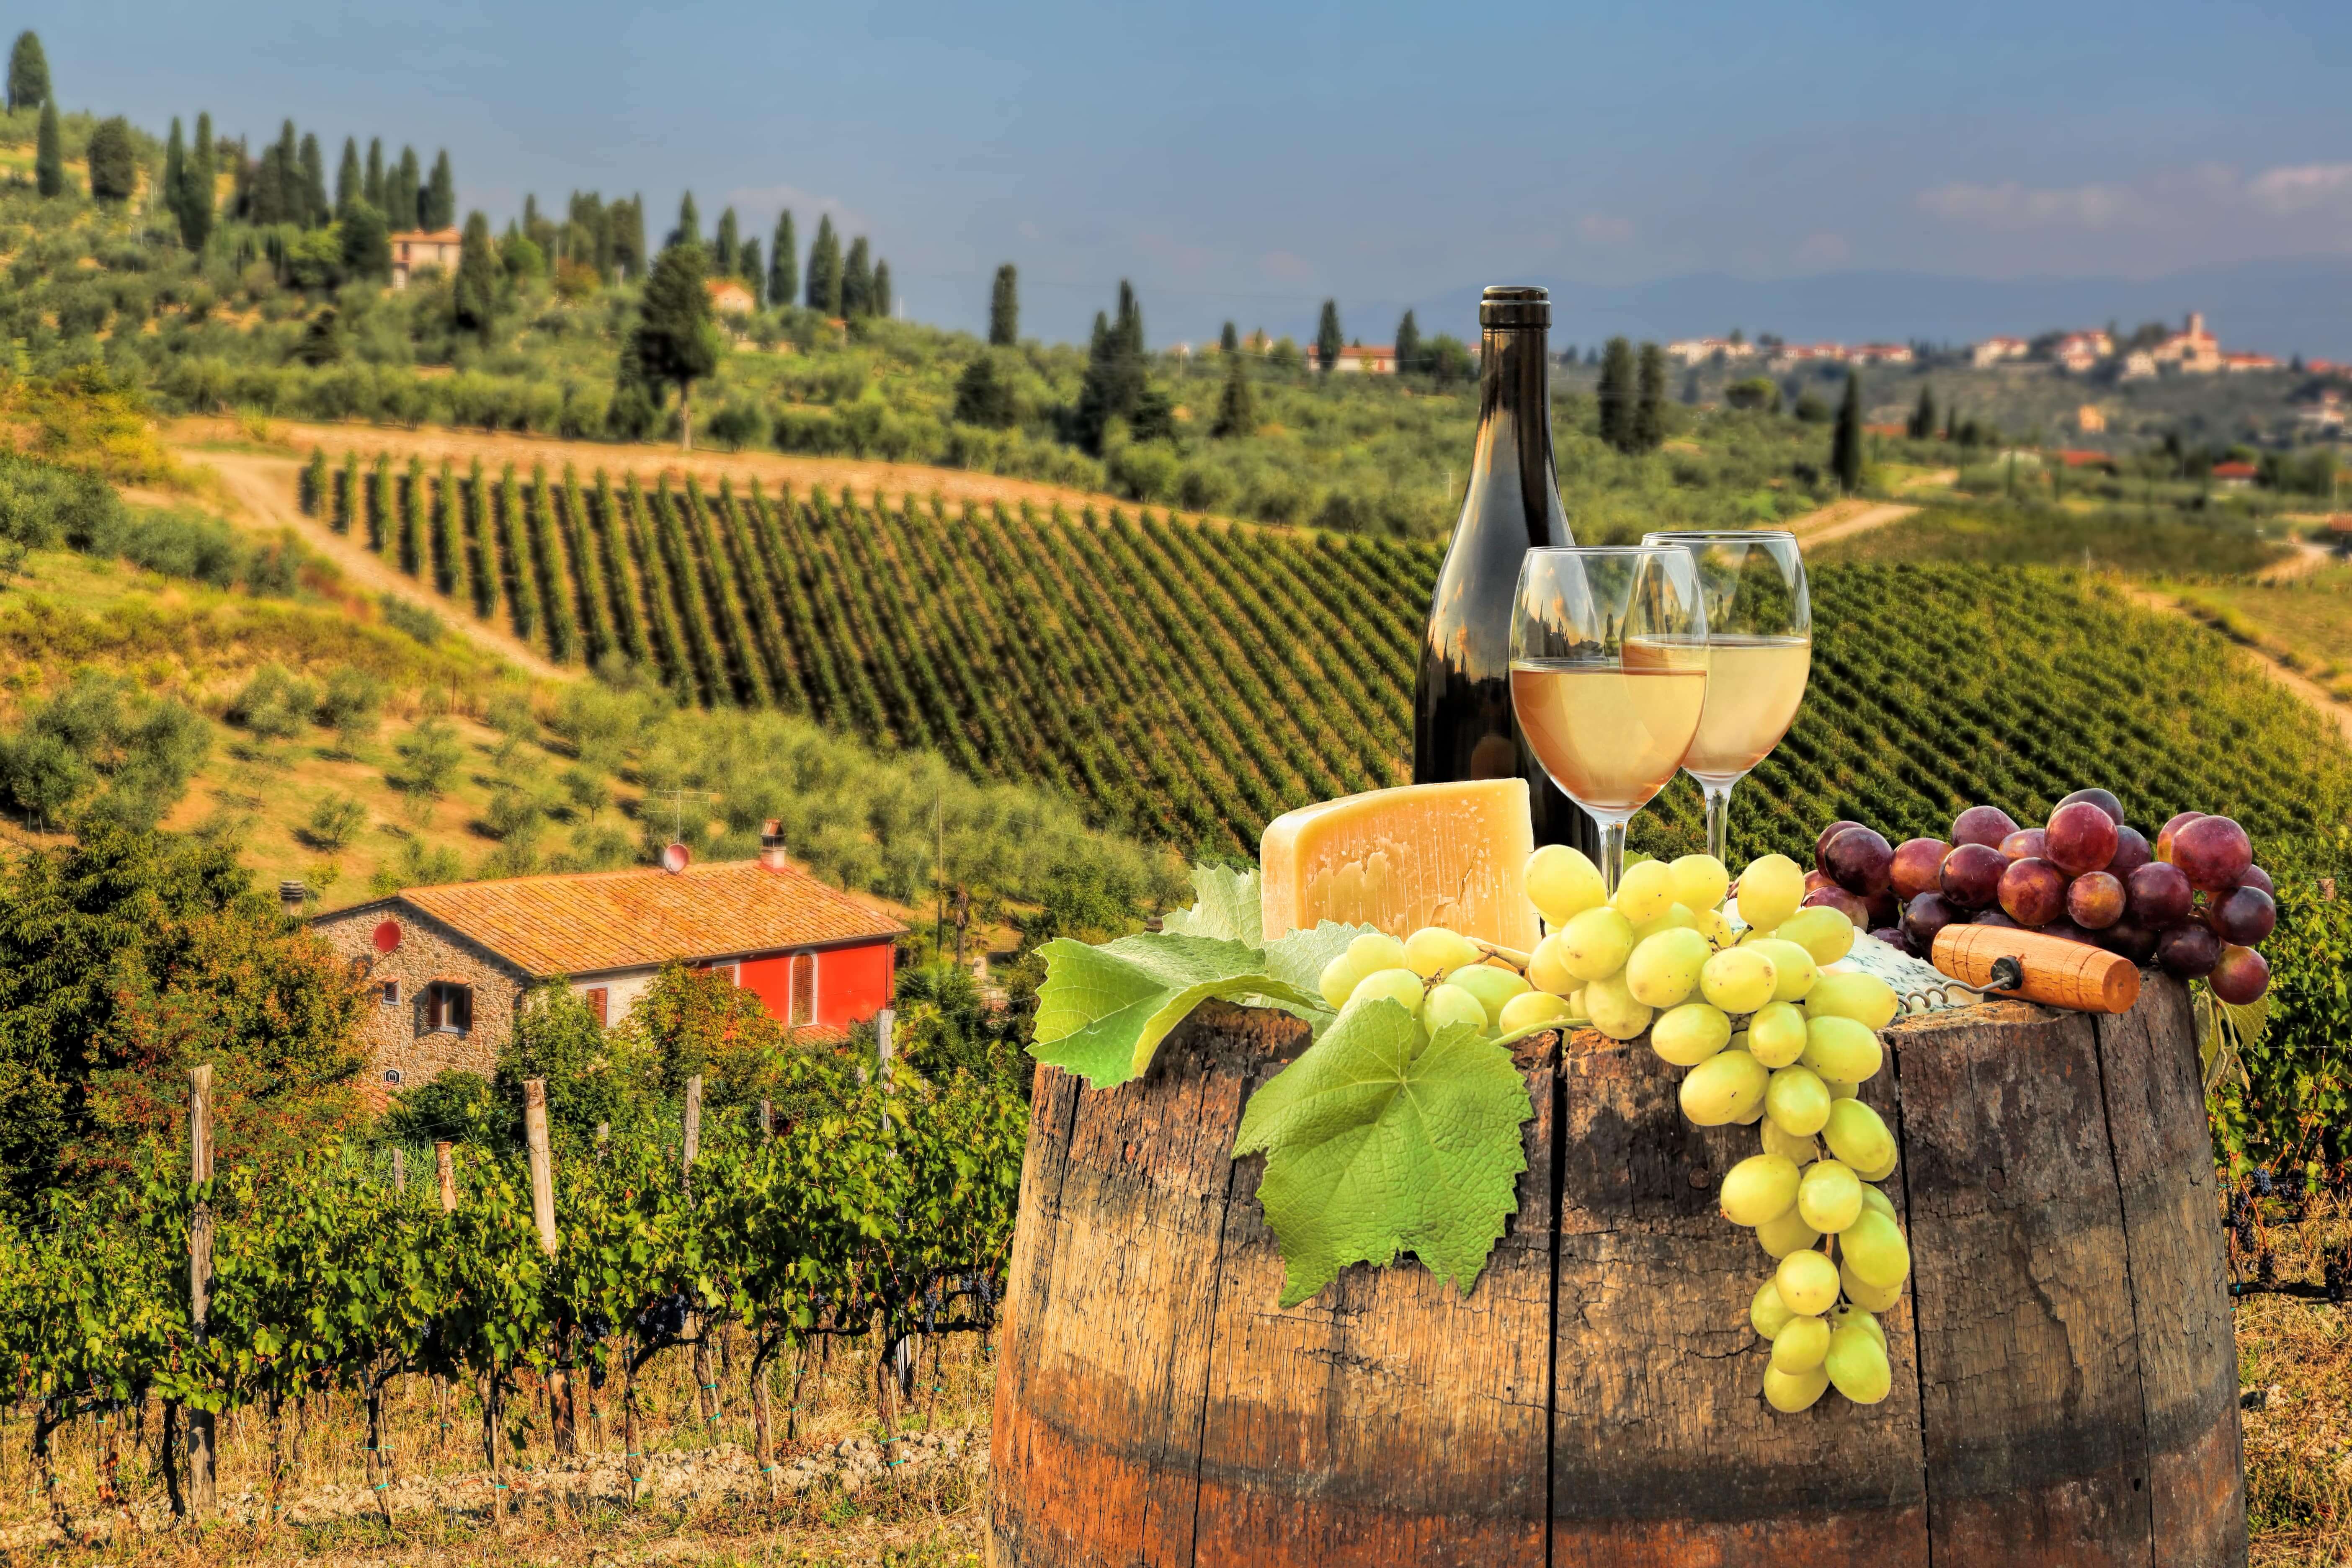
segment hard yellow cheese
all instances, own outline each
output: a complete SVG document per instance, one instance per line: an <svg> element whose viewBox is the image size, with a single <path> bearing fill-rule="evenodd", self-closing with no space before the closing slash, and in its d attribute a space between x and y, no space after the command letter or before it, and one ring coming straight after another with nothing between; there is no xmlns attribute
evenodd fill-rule
<svg viewBox="0 0 2352 1568"><path fill-rule="evenodd" d="M1343 797L1286 813L1267 826L1261 843L1264 936L1269 942L1322 921L1370 924L1402 938L1425 926L1441 926L1521 952L1532 951L1540 937L1537 916L1525 892L1522 874L1533 848L1528 792L1524 779L1508 779L1397 787Z"/></svg>

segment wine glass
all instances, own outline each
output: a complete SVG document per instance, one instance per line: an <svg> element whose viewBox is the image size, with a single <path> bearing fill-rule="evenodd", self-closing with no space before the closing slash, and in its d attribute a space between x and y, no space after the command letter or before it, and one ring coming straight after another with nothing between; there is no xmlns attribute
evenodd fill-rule
<svg viewBox="0 0 2352 1568"><path fill-rule="evenodd" d="M1696 563L1708 627L1710 677L1697 734L1683 764L1705 793L1708 853L1724 860L1733 786L1779 744L1801 707L1810 673L1811 617L1807 580L1796 538L1785 530L1657 531L1644 535L1645 545L1687 547Z"/></svg>
<svg viewBox="0 0 2352 1568"><path fill-rule="evenodd" d="M1603 883L1613 895L1622 870L1627 822L1671 780L1696 733L1706 693L1708 629L1696 561L1679 545L1540 548L1526 552L1514 604L1511 628L1511 693L1522 736L1554 784L1592 816L1601 834Z"/></svg>

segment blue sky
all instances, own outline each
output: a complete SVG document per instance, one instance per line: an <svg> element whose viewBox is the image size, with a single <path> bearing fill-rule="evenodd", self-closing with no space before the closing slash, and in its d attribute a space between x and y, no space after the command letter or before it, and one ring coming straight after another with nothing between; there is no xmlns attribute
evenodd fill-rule
<svg viewBox="0 0 2352 1568"><path fill-rule="evenodd" d="M1154 341L1212 334L1222 319L1298 331L1328 294L1383 338L1400 304L1456 300L1464 287L1512 276L1619 286L1706 271L1759 279L1890 268L1989 279L2129 277L2286 257L2352 257L2352 5L2017 4L1533 5L1510 14L1457 5L835 4L795 7L727 0L644 8L592 1L341 5L327 0L243 0L231 9L79 0L26 20L42 34L64 104L131 115L152 129L207 108L224 130L265 137L289 114L336 151L345 133L452 151L464 203L504 219L530 190L554 205L572 187L642 193L663 227L690 185L709 223L730 201L759 234L789 204L807 237L820 211L874 240L912 315L963 325L979 321L995 264L1021 265L1026 331L1076 337L1123 276L1136 279Z"/></svg>

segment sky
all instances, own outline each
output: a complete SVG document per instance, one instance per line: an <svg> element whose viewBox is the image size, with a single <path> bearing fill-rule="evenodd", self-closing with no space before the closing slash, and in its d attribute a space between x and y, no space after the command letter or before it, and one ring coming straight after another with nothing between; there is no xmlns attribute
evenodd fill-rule
<svg viewBox="0 0 2352 1568"><path fill-rule="evenodd" d="M1351 334L1386 340L1402 306L1444 312L1423 329L1469 332L1465 289L1524 279L1622 289L1702 273L1766 280L1891 270L1990 280L2136 279L2290 258L2352 261L2352 5L2335 4L1755 4L1545 5L1494 13L1459 5L1213 4L689 4L636 7L596 0L343 5L331 0L242 0L233 8L80 0L25 19L41 33L63 106L126 114L154 131L201 109L259 143L288 116L321 136L331 169L345 134L451 151L462 203L504 223L530 191L557 207L572 188L643 194L656 238L690 187L708 226L729 203L757 235L789 205L805 245L821 213L888 258L907 315L963 327L983 321L990 275L1004 260L1021 268L1024 334L1073 340L1132 278L1154 342L1213 336L1221 321L1305 333L1322 299L1336 298Z"/></svg>

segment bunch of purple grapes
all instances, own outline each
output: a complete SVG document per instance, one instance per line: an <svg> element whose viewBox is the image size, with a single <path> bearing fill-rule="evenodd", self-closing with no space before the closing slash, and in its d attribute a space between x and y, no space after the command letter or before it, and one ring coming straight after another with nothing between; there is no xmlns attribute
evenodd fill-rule
<svg viewBox="0 0 2352 1568"><path fill-rule="evenodd" d="M2167 822L2153 843L2126 822L2120 799L2104 789L2084 789L2064 797L2042 827L2023 828L1997 806L1970 806L1955 820L1949 840L1918 837L1895 847L1865 825L1832 822L1816 840L1817 866L1806 902L1834 904L1879 939L1923 958L1931 957L1936 936L1947 924L1973 923L2023 928L2105 948L2145 967L2152 961L2181 979L2206 979L2220 1000L2240 1005L2260 999L2270 984L2270 967L2255 947L2275 926L2275 885L2252 858L2251 840L2239 823L2223 816L2182 811Z"/></svg>

